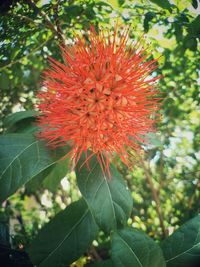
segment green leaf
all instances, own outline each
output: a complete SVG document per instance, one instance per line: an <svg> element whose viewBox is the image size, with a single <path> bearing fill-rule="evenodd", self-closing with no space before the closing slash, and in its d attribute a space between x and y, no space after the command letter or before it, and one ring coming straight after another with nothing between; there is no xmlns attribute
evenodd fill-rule
<svg viewBox="0 0 200 267"><path fill-rule="evenodd" d="M14 113L11 114L7 116L4 120L4 125L6 128L10 128L11 127L15 124L21 120L34 117L39 113L33 110L29 110L27 111L21 111Z"/></svg>
<svg viewBox="0 0 200 267"><path fill-rule="evenodd" d="M12 194L19 188L45 169L52 165L62 156L64 151L59 150L55 150L50 152L42 141L35 139L35 137L29 134L7 134L0 136L0 202L4 201L8 197Z"/></svg>
<svg viewBox="0 0 200 267"><path fill-rule="evenodd" d="M1 89L8 90L9 90L10 86L10 80L8 74L4 72L3 71L0 75L0 81Z"/></svg>
<svg viewBox="0 0 200 267"><path fill-rule="evenodd" d="M32 243L29 252L30 257L33 263L39 267L60 267L67 266L71 263L79 258L89 247L96 236L98 229L88 208L84 200L82 199L76 202L75 202L70 205L63 211L59 213L46 225L43 228L39 233L36 238Z"/></svg>
<svg viewBox="0 0 200 267"><path fill-rule="evenodd" d="M9 238L10 240L9 232L9 228L7 223L3 222L0 221L0 247L1 245L6 246L10 246L10 245Z"/></svg>
<svg viewBox="0 0 200 267"><path fill-rule="evenodd" d="M35 125L32 125L33 121L34 123L36 119L37 112L33 110L28 110L30 111L22 111L11 114L4 119L4 127L6 128L6 132L10 133L19 132L23 132L30 133L35 131L39 128Z"/></svg>
<svg viewBox="0 0 200 267"><path fill-rule="evenodd" d="M83 7L78 5L72 5L68 6L64 8L65 10L66 15L67 15L71 17L73 17L80 16L83 11Z"/></svg>
<svg viewBox="0 0 200 267"><path fill-rule="evenodd" d="M26 184L26 193L29 194L34 193L38 188L43 189L41 190L47 189L53 193L55 193L57 190L61 180L66 174L69 167L69 160L68 158L64 160L61 160L52 165L40 173L32 179Z"/></svg>
<svg viewBox="0 0 200 267"><path fill-rule="evenodd" d="M192 5L196 10L198 6L198 0L192 0Z"/></svg>
<svg viewBox="0 0 200 267"><path fill-rule="evenodd" d="M42 186L42 184L46 177L52 172L55 167L56 164L57 166L57 163L55 163L44 170L37 175L25 184L25 187L26 191L25 189L26 194L34 194L36 190L44 190L45 188L45 186Z"/></svg>
<svg viewBox="0 0 200 267"><path fill-rule="evenodd" d="M186 223L183 225L170 236L165 240L163 241L162 246L163 252L167 263L167 267L195 267L199 266L200 258L200 215L198 215L198 216L190 220Z"/></svg>
<svg viewBox="0 0 200 267"><path fill-rule="evenodd" d="M175 21L174 24L175 34L177 42L180 42L183 38L183 30L182 23Z"/></svg>
<svg viewBox="0 0 200 267"><path fill-rule="evenodd" d="M168 0L150 0L151 2L155 4L164 9L166 9L170 11L171 11L171 8L172 6Z"/></svg>
<svg viewBox="0 0 200 267"><path fill-rule="evenodd" d="M104 231L108 232L113 229L115 229L119 225L125 224L129 216L132 209L132 198L130 192L127 187L123 179L116 169L112 165L110 168L111 177L107 177L102 173L102 169L95 156L90 159L90 169L83 163L85 159L81 159L76 169L77 179L78 185L81 192L83 196L87 202L90 209L97 223Z"/></svg>
<svg viewBox="0 0 200 267"><path fill-rule="evenodd" d="M191 38L188 34L184 39L184 43L185 47L190 49L192 51L196 51L197 49L197 42L196 38Z"/></svg>
<svg viewBox="0 0 200 267"><path fill-rule="evenodd" d="M198 15L190 24L188 27L188 31L191 36L200 38L200 15Z"/></svg>
<svg viewBox="0 0 200 267"><path fill-rule="evenodd" d="M125 2L125 0L118 0L118 5L121 7Z"/></svg>
<svg viewBox="0 0 200 267"><path fill-rule="evenodd" d="M144 23L144 28L145 32L148 32L149 30L149 22L157 15L153 12L148 12L145 14Z"/></svg>
<svg viewBox="0 0 200 267"><path fill-rule="evenodd" d="M159 246L148 236L144 233L138 230L130 228L126 228L113 233L112 240L112 248L111 252L112 254L112 258L115 267L164 267L166 266L162 252Z"/></svg>
<svg viewBox="0 0 200 267"><path fill-rule="evenodd" d="M68 158L64 160L58 162L53 169L44 180L43 183L44 187L51 191L52 192L56 192L57 189L59 185L61 180L66 174L69 168L69 162Z"/></svg>

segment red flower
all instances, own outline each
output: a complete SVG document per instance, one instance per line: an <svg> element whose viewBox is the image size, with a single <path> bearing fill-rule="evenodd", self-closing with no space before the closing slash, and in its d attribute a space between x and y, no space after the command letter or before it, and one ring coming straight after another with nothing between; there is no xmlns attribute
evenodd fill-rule
<svg viewBox="0 0 200 267"><path fill-rule="evenodd" d="M136 150L140 147L139 143L144 142L143 137L147 132L152 130L157 108L157 92L155 88L155 82L159 77L154 78L149 76L156 67L156 60L146 60L149 56L139 42L135 44L129 42L128 35L130 31L126 29L119 37L116 28L113 34L107 32L107 38L101 29L98 35L93 28L91 29L88 35L88 39L81 37L76 37L75 44L71 46L62 49L64 63L60 63L54 59L50 59L51 63L50 69L45 72L45 80L44 85L46 90L38 93L39 102L38 107L42 114L39 118L39 124L42 129L40 136L48 140L50 145L56 146L63 146L66 142L70 144L72 148L73 157L77 162L83 152L87 154L87 150L93 152L89 155L96 155L101 165L103 170L108 169L109 163L114 154L118 154L122 161L127 164L130 162L130 151Z"/></svg>

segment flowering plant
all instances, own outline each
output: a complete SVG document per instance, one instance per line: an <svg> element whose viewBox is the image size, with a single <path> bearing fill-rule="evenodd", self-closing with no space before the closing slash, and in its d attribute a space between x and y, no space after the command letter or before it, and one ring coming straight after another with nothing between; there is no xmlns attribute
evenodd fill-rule
<svg viewBox="0 0 200 267"><path fill-rule="evenodd" d="M39 102L38 107L42 114L39 118L39 124L42 129L40 135L42 138L47 139L49 144L55 147L69 144L72 148L71 153L74 160L78 162L82 153L86 155L86 161L95 154L103 170L109 171L109 164L114 155L117 154L125 164L130 165L133 157L132 152L137 151L144 140L143 136L152 131L158 105L157 94L155 83L159 78L151 76L156 67L156 59L147 60L149 54L146 49L142 47L141 40L137 42L129 42L129 29L125 28L119 35L119 30L116 25L114 32L106 31L102 29L97 33L92 26L87 35L87 40L82 36L77 36L73 45L62 48L63 59L64 64L50 58L51 66L44 74L44 86L45 90L38 93ZM87 150L91 151L90 156L87 155Z"/></svg>
<svg viewBox="0 0 200 267"><path fill-rule="evenodd" d="M198 51L200 16L195 17L191 7L183 10L184 1L151 0L140 4L136 1L117 1L120 7L117 12L105 1L86 0L56 1L28 1L4 1L0 13L8 12L11 16L0 16L2 38L0 45L2 52L1 59L3 64L0 68L0 86L3 93L1 106L5 115L12 111L1 125L0 150L0 266L4 267L6 258L6 266L47 267L80 266L113 267L199 267L200 251L200 215L195 216L198 211L199 193L198 169L199 149L198 83L199 79ZM147 46L144 36L137 38L131 28L115 26L114 30L97 27L101 22L108 23L117 14L126 24L128 20L138 33L145 31L153 43ZM164 120L160 121L160 90L165 97L162 105ZM162 131L161 140L155 132L156 126ZM95 26L80 33L78 29L88 28L92 22ZM197 10L198 1L191 1L191 5ZM187 219L194 217L178 229L176 228ZM36 105L37 111L25 110ZM42 82L37 82L42 71ZM158 59L162 52L162 63ZM164 75L159 81L161 71ZM21 20L23 27L18 27Z"/></svg>

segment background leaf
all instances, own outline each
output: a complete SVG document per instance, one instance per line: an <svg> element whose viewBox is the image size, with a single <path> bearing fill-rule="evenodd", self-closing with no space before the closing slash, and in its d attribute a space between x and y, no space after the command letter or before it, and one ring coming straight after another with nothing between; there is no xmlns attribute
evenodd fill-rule
<svg viewBox="0 0 200 267"><path fill-rule="evenodd" d="M153 12L147 12L145 15L144 21L143 24L144 27L144 31L147 32L149 31L149 24L153 18L157 15Z"/></svg>
<svg viewBox="0 0 200 267"><path fill-rule="evenodd" d="M80 257L87 249L91 244L94 238L96 237L98 229L86 204L84 200L82 199L76 202L75 202L70 205L63 211L59 213L46 225L43 228L39 233L36 238L32 243L29 254L33 263L40 267L62 267L68 265Z"/></svg>
<svg viewBox="0 0 200 267"><path fill-rule="evenodd" d="M189 24L188 28L188 31L190 35L200 38L200 15L199 15Z"/></svg>
<svg viewBox="0 0 200 267"><path fill-rule="evenodd" d="M149 236L142 232L134 229L126 228L113 233L112 238L112 257L115 267L164 267L166 266L164 258L161 250L159 247Z"/></svg>
<svg viewBox="0 0 200 267"><path fill-rule="evenodd" d="M192 219L183 225L164 241L162 245L164 255L167 263L167 267L195 267L199 266L200 260L200 215Z"/></svg>
<svg viewBox="0 0 200 267"><path fill-rule="evenodd" d="M90 170L85 164L81 166L85 159L82 158L79 162L76 169L77 178L77 182L80 190L83 196L86 200L97 223L101 228L107 232L117 227L117 225L121 225L125 224L130 214L132 207L132 198L130 192L127 187L123 179L116 169L112 166L110 167L111 177L105 177L99 164L96 157L92 157L90 161Z"/></svg>
<svg viewBox="0 0 200 267"><path fill-rule="evenodd" d="M192 6L196 9L198 6L198 0L192 0Z"/></svg>
<svg viewBox="0 0 200 267"><path fill-rule="evenodd" d="M149 0L153 3L154 3L160 7L164 9L166 9L170 11L171 9L171 5L169 1L167 0Z"/></svg>

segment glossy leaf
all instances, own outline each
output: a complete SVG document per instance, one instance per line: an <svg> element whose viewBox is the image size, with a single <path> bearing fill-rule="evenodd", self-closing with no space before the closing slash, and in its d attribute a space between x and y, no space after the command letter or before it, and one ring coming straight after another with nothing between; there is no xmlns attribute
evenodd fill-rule
<svg viewBox="0 0 200 267"><path fill-rule="evenodd" d="M101 228L107 232L111 231L112 229L116 229L117 225L123 225L127 220L129 216L132 209L132 198L130 193L123 179L116 169L112 165L110 171L112 177L106 177L103 173L100 165L94 156L90 161L90 170L86 164L83 165L84 159L80 160L76 170L78 186L83 196L86 200L91 211L97 223Z"/></svg>
<svg viewBox="0 0 200 267"><path fill-rule="evenodd" d="M166 266L164 258L161 250L159 246L148 236L144 233L140 231L130 228L126 228L113 233L112 240L112 258L115 267L164 267Z"/></svg>
<svg viewBox="0 0 200 267"><path fill-rule="evenodd" d="M164 241L162 245L164 255L167 263L167 267L195 267L199 266L200 260L200 215L192 219L183 225Z"/></svg>
<svg viewBox="0 0 200 267"><path fill-rule="evenodd" d="M80 257L89 247L96 236L98 229L88 208L84 200L82 199L74 203L73 203L64 210L57 214L39 233L36 238L32 243L29 253L31 259L33 263L39 267L60 267L67 266L74 261Z"/></svg>
<svg viewBox="0 0 200 267"><path fill-rule="evenodd" d="M0 203L12 194L19 188L30 180L38 174L47 168L55 163L61 155L59 150L56 150L50 153L45 145L45 143L39 140L35 139L35 137L29 134L9 134L0 136Z"/></svg>

